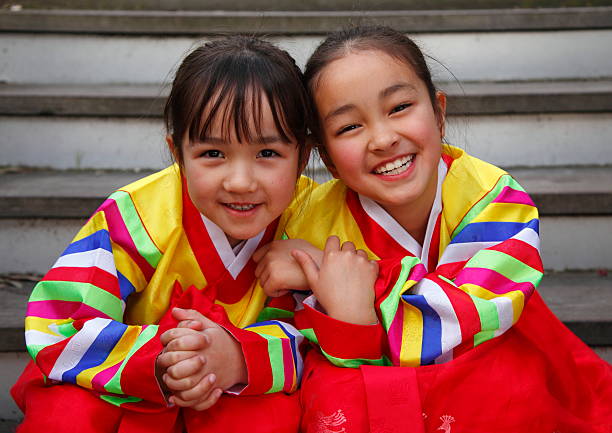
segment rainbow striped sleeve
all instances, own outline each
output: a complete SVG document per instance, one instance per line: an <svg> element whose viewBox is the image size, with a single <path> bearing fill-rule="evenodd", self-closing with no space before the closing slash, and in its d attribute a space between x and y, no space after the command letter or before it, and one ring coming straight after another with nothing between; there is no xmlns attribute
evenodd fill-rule
<svg viewBox="0 0 612 433"><path fill-rule="evenodd" d="M259 321L243 328L225 327L241 344L248 372L248 385L237 394L243 395L255 395L282 391L288 393L295 391L299 385L303 369L303 360L302 355L304 336L291 324L295 303L289 294L280 298L271 299L271 304L264 308L258 318Z"/></svg>
<svg viewBox="0 0 612 433"><path fill-rule="evenodd" d="M494 188L481 198L463 218L452 233L450 243L442 253L436 271L429 273L416 257L406 257L387 270L381 269L381 274L387 273L387 285L377 303L388 338L390 359L393 365L416 366L449 361L466 351L505 332L518 320L525 304L542 278L543 269L539 251L539 224L537 210L529 197L516 181L506 174L500 177Z"/></svg>
<svg viewBox="0 0 612 433"><path fill-rule="evenodd" d="M162 255L148 235L128 193L119 191L110 196L90 219L40 282L35 286L28 303L25 324L26 348L45 376L53 380L75 384L99 392L105 400L117 404L132 403L144 400L159 402L164 401L154 376L154 362L162 347L156 337L157 326L129 326L122 323L127 298L131 293L144 289Z"/></svg>

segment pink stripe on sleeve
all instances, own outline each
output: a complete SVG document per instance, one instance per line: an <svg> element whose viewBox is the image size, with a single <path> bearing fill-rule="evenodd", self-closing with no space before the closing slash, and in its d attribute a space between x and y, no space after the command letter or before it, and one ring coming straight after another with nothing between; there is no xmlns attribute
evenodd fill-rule
<svg viewBox="0 0 612 433"><path fill-rule="evenodd" d="M289 339L284 338L281 340L282 344L283 355L284 377L284 386L283 390L287 392L292 390L294 383L294 375L295 375L293 359L293 353L291 348L291 344Z"/></svg>
<svg viewBox="0 0 612 433"><path fill-rule="evenodd" d="M517 190L513 189L509 186L505 186L502 190L500 194L493 200L493 203L507 203L522 204L531 206L535 206L535 205L527 193Z"/></svg>
<svg viewBox="0 0 612 433"><path fill-rule="evenodd" d="M512 291L521 290L527 298L534 292L534 285L528 282L518 283L511 280L497 272L490 269L482 268L466 268L461 271L455 281L456 286L464 284L474 284L482 287L496 294L504 294Z"/></svg>
<svg viewBox="0 0 612 433"><path fill-rule="evenodd" d="M113 241L123 247L132 259L139 267L145 276L149 281L155 271L151 266L140 254L127 228L119 210L116 201L109 198L101 207L100 210L104 211L108 224L110 236Z"/></svg>
<svg viewBox="0 0 612 433"><path fill-rule="evenodd" d="M92 381L92 388L100 392L106 392L104 387L108 382L115 374L119 369L122 363L123 362L118 362L118 363L102 371L95 375Z"/></svg>
<svg viewBox="0 0 612 433"><path fill-rule="evenodd" d="M66 319L71 318L75 320L86 318L98 317L103 318L110 318L108 315L98 310L80 302L70 301L49 300L45 301L33 301L28 303L26 316L33 317L38 317L48 319Z"/></svg>

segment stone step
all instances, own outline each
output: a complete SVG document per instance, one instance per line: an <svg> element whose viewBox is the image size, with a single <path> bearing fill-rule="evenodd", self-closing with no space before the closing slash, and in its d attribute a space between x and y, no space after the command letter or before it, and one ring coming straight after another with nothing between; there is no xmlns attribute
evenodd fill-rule
<svg viewBox="0 0 612 433"><path fill-rule="evenodd" d="M336 0L332 2L324 0L311 0L307 2L299 2L292 0L209 0L205 1L193 0L22 0L18 2L3 0L0 5L7 7L17 4L24 9L55 9L130 10L247 10L265 11L292 10L298 11L305 10L422 10L432 8L432 1L422 0ZM612 4L609 0L457 0L437 0L435 4L436 9L485 9L508 8L547 8L597 6L608 6Z"/></svg>
<svg viewBox="0 0 612 433"><path fill-rule="evenodd" d="M609 54L609 48L612 44L612 25L606 29L597 30L436 33L420 33L414 38L431 58L430 62L435 78L440 81L454 81L449 71L462 82L501 81L562 80L612 78L612 58ZM0 39L0 82L15 84L145 84L169 82L181 58L202 39L197 37L175 36L149 36L3 33ZM321 36L295 35L279 35L268 38L290 52L301 67L304 63L321 40Z"/></svg>
<svg viewBox="0 0 612 433"><path fill-rule="evenodd" d="M145 176L151 172L92 171L68 171L22 170L16 169L0 175L0 219L13 218L87 218L112 191ZM612 167L539 168L513 168L509 171L529 193L535 202L542 216L597 216L612 215ZM324 175L318 172L316 178L320 181Z"/></svg>
<svg viewBox="0 0 612 433"><path fill-rule="evenodd" d="M0 115L0 165L42 167L61 170L70 169L133 170L158 169L167 165L169 160L163 123L158 117L97 117ZM612 155L609 138L612 134L612 112L594 113L547 113L484 115L453 115L447 120L446 141L466 149L470 153L494 164L506 167L612 165Z"/></svg>
<svg viewBox="0 0 612 433"><path fill-rule="evenodd" d="M447 114L451 116L456 115L485 115L551 113L585 113L612 112L612 79L583 81L571 80L519 82L492 82L438 83L439 88L445 91L448 96ZM38 116L117 117L161 117L166 98L169 92L168 86L154 85L54 85L30 84L0 84L0 115Z"/></svg>
<svg viewBox="0 0 612 433"><path fill-rule="evenodd" d="M0 10L0 32L57 33L159 35L213 35L225 32L244 32L267 35L279 34L286 35L319 35L343 28L349 23L385 24L402 31L413 33L513 31L591 29L610 28L612 24L612 7L520 9L432 10L408 10L403 6L396 10L383 10L369 11L352 8L338 11L285 11L281 10L263 11L258 10L248 11L172 11L80 10L76 9L38 10Z"/></svg>
<svg viewBox="0 0 612 433"><path fill-rule="evenodd" d="M0 272L30 272L43 273L48 269L88 217L113 190L145 175L147 173L111 172L61 172L32 171L0 175L0 236L3 240L0 250ZM612 242L612 169L608 167L575 167L562 168L512 169L511 171L532 196L539 207L542 217L542 253L546 269L556 270L579 269L612 269L610 249ZM323 177L323 172L319 171L318 178Z"/></svg>

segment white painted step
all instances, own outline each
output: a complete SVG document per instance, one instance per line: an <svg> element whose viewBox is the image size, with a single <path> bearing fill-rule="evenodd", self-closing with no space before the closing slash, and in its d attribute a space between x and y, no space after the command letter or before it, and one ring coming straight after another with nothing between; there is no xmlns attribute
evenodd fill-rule
<svg viewBox="0 0 612 433"><path fill-rule="evenodd" d="M17 83L57 84L128 83L168 83L181 58L200 40L194 37L113 36L3 33L0 37L0 82ZM609 48L612 44L612 29L595 30L512 32L430 33L419 34L414 37L422 46L427 54L443 63L461 81L482 81L580 79L612 77L612 59ZM270 38L289 51L300 65L304 65L308 57L321 40L320 36L286 36ZM447 82L452 78L444 68L431 61L437 79Z"/></svg>
<svg viewBox="0 0 612 433"><path fill-rule="evenodd" d="M157 169L167 165L169 158L164 140L165 132L160 119L139 118L92 118L0 116L0 165L17 165L47 167L55 169ZM592 165L612 165L612 155L610 141L612 134L612 113L510 115L455 117L449 119L447 134L448 141L466 149L472 154L495 164L506 167L527 166Z"/></svg>

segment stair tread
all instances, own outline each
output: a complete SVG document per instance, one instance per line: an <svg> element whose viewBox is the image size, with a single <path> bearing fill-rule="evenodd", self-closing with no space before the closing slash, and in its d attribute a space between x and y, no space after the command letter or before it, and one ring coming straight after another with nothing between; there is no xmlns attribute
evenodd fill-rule
<svg viewBox="0 0 612 433"><path fill-rule="evenodd" d="M197 10L177 11L155 10L94 10L72 9L44 9L0 10L0 31L9 32L50 33L131 34L199 34L215 34L221 31L238 32L248 31L263 34L323 34L344 27L349 20L371 23L377 22L391 25L399 30L415 33L426 32L544 30L593 29L612 28L612 7L605 5L596 7L512 8L412 10L399 3L387 3L386 9L361 7L357 11L354 5L343 10L285 10L281 8L241 10Z"/></svg>
<svg viewBox="0 0 612 433"><path fill-rule="evenodd" d="M114 171L78 171L22 170L16 169L17 173L10 170L0 176L0 198L3 204L0 208L0 218L44 217L59 218L87 218L103 200L116 189L152 173L148 171L136 172ZM612 215L612 167L545 167L543 168L516 168L509 171L529 193L538 206L541 215Z"/></svg>
<svg viewBox="0 0 612 433"><path fill-rule="evenodd" d="M296 2L292 0L236 0L229 2L222 0L208 0L204 2L197 0L102 0L22 0L18 3L25 9L38 8L67 9L146 10L217 10L224 9L247 10L334 10L341 9L352 10L357 6L366 10L389 9L431 9L431 2L426 0L358 0L336 0L332 2L324 0L313 0L306 2ZM583 6L604 6L610 4L609 0L531 0L527 2L523 0L438 0L435 8L442 9L516 8L578 7ZM14 3L4 1L9 5Z"/></svg>
<svg viewBox="0 0 612 433"><path fill-rule="evenodd" d="M542 81L530 82L486 82L438 83L439 87L448 94L448 115L550 113L612 112L612 78L607 79ZM37 115L123 117L161 117L164 103L170 88L162 84L88 85L0 84L0 114L17 115Z"/></svg>

